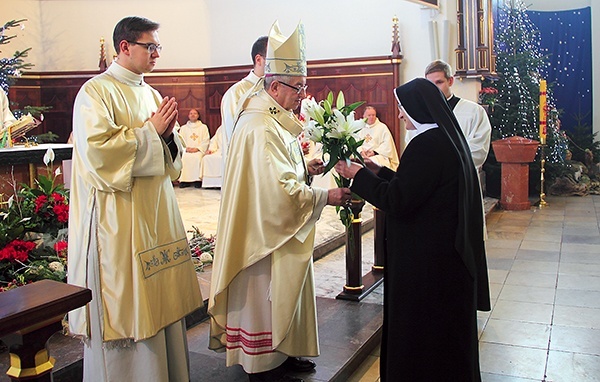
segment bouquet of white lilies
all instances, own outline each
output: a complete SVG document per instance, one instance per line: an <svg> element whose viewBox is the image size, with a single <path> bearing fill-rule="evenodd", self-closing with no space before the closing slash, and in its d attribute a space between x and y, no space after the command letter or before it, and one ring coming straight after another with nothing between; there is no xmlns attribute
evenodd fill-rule
<svg viewBox="0 0 600 382"><path fill-rule="evenodd" d="M321 143L323 152L322 157L325 167L324 173L329 172L339 160L344 160L350 163L351 157L362 163L362 157L357 151L364 141L359 139L358 132L365 127L365 121L361 119L355 120L355 110L365 102L359 101L346 106L343 92L339 91L334 107L333 101L334 93L330 92L325 100L317 102L312 98L303 99L301 110L305 125L304 133L307 138L316 143ZM343 224L348 228L352 221L352 211L347 207L336 207ZM338 187L349 187L350 180L334 174L334 178Z"/></svg>

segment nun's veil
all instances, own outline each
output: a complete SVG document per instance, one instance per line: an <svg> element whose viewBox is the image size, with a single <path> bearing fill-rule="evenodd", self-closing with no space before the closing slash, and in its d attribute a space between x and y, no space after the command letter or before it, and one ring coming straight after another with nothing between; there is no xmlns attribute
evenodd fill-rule
<svg viewBox="0 0 600 382"><path fill-rule="evenodd" d="M483 215L479 180L468 145L453 113L449 107L445 98L437 86L428 80L421 78L417 78L395 89L395 95L399 103L413 119L422 124L436 124L444 131L455 151L460 162L459 181L459 223L456 234L455 247L473 278L477 281L477 304L479 310L489 310L489 290L483 233Z"/></svg>

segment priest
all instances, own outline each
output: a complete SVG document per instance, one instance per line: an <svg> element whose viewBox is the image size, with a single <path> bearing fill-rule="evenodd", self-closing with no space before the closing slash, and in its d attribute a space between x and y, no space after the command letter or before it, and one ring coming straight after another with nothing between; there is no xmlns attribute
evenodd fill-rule
<svg viewBox="0 0 600 382"><path fill-rule="evenodd" d="M367 106L363 115L365 122L365 127L359 131L359 137L364 140L359 150L362 157L367 157L378 165L387 167L395 171L398 166L399 160L394 140L388 126L381 122L377 116L377 112L374 106Z"/></svg>
<svg viewBox="0 0 600 382"><path fill-rule="evenodd" d="M200 188L202 179L202 160L209 147L210 141L210 134L207 126L199 119L200 115L197 109L191 108L188 114L188 122L180 128L179 132L185 144L185 150L182 156L182 171L179 180L179 187L184 188L194 184L194 187Z"/></svg>

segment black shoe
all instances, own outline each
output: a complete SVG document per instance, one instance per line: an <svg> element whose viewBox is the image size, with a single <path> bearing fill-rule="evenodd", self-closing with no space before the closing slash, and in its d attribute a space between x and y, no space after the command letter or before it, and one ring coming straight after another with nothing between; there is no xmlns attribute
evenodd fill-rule
<svg viewBox="0 0 600 382"><path fill-rule="evenodd" d="M298 372L306 372L314 370L316 366L315 362L309 359L300 357L288 357L281 366L289 371Z"/></svg>
<svg viewBox="0 0 600 382"><path fill-rule="evenodd" d="M202 181L197 181L195 182L194 183L194 187L197 188L201 188L202 186Z"/></svg>
<svg viewBox="0 0 600 382"><path fill-rule="evenodd" d="M188 182L179 182L179 188L186 188L190 186L190 183Z"/></svg>

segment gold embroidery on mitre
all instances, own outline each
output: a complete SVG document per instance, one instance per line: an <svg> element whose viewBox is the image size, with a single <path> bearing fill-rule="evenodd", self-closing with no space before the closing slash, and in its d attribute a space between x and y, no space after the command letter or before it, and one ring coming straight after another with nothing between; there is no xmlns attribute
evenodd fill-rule
<svg viewBox="0 0 600 382"><path fill-rule="evenodd" d="M286 75L307 76L307 68L305 50L306 48L304 26L300 21L295 30L287 39L281 32L278 21L275 21L269 33L268 40L265 73L267 75Z"/></svg>

